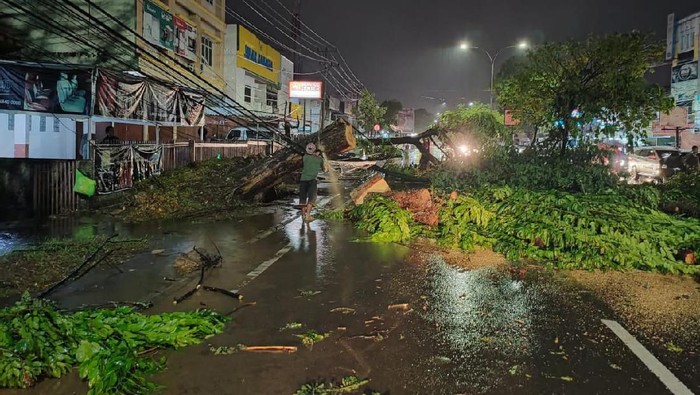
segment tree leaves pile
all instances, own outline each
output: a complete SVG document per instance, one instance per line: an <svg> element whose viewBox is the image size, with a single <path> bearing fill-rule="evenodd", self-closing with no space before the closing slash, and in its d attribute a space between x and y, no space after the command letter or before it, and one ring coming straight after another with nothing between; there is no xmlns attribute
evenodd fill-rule
<svg viewBox="0 0 700 395"><path fill-rule="evenodd" d="M105 240L106 236L90 236L65 239L52 238L43 241L31 247L15 250L8 254L0 256L0 265L3 269L0 273L0 282L11 285L7 287L0 287L0 297L20 294L24 291L34 292L43 290L53 283L64 277L99 247ZM117 264L134 253L144 250L147 245L146 240L114 240L108 244L108 248L118 245L118 249L104 260L103 264Z"/></svg>
<svg viewBox="0 0 700 395"><path fill-rule="evenodd" d="M566 269L637 269L670 273L700 273L700 266L685 265L680 256L685 251L700 251L700 221L680 219L640 205L616 193L590 195L548 191L533 191L522 188L500 187L483 187L471 193L447 200L440 210L440 221L437 227L431 228L419 225L412 221L410 212L402 209L388 197L374 196L366 200L364 204L353 209L351 215L359 228L369 232L372 241L393 242L405 242L413 236L429 237L448 247L470 250L477 246L490 248L505 255L510 260L526 259L535 262Z"/></svg>
<svg viewBox="0 0 700 395"><path fill-rule="evenodd" d="M350 217L356 223L357 227L369 233L369 237L371 241L380 242L405 242L411 239L411 226L413 223L412 215L409 211L401 208L397 202L388 197L375 195L365 201L362 205L356 206L350 211Z"/></svg>
<svg viewBox="0 0 700 395"><path fill-rule="evenodd" d="M145 352L166 348L177 349L200 342L206 338L222 332L228 318L206 310L145 316L129 308L87 310L69 314L61 313L49 301L33 299L26 293L16 305L0 309L0 387L13 388L26 388L31 386L41 377L59 378L69 372L74 365L79 365L79 376L88 382L90 389L88 394L149 394L158 390L158 385L148 380L148 376L162 369L165 363L164 359L158 360L145 356Z"/></svg>
<svg viewBox="0 0 700 395"><path fill-rule="evenodd" d="M690 173L683 173L677 174L672 177L664 184L660 186L661 194L660 207L666 212L686 215L700 218L700 173L694 172Z"/></svg>
<svg viewBox="0 0 700 395"><path fill-rule="evenodd" d="M211 213L223 212L229 209L239 207L242 203L230 193L243 176L247 174L248 165L257 160L253 157L245 158L238 157L219 160L214 159L195 163L166 173L162 176L145 180L137 184L133 196L133 202L127 209L125 217L128 221L138 222L151 220L180 218Z"/></svg>

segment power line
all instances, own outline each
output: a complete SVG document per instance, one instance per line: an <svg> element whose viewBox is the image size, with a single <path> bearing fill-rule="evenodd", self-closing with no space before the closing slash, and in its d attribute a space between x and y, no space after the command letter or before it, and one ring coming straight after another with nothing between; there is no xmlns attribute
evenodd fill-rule
<svg viewBox="0 0 700 395"><path fill-rule="evenodd" d="M335 49L344 65L345 65L357 83L361 86L364 86L359 79L355 75L336 46L324 38L310 27L302 20L290 10L279 0L275 0L278 5L283 9L297 21L305 28L316 36L326 44Z"/></svg>
<svg viewBox="0 0 700 395"><path fill-rule="evenodd" d="M226 99L228 99L233 106L238 112L247 113L251 119L256 120L260 123L263 123L263 127L274 134L276 134L291 146L298 146L297 148L302 149L297 143L287 137L278 130L272 128L265 125L265 121L261 119L250 110L241 105L234 99L229 96L224 92L210 82L199 76L190 70L186 71L192 74ZM111 18L124 29L145 41L144 37L118 19L111 15L101 7L97 5L91 0L84 0L93 7L94 7L103 14ZM107 30L113 35L121 38L131 45L130 41L120 34L97 19L98 25ZM147 52L143 52L170 70L177 71L161 59ZM63 0L64 3L82 13L87 13L79 7L73 4L68 0ZM177 59L167 54L161 54L176 63ZM146 41L152 48L159 50L156 45ZM189 82L197 84L191 78L187 78ZM95 19L89 14L86 15L91 19ZM137 49L139 47L134 44ZM221 106L225 108L229 106ZM225 105L227 100L224 100ZM216 111L214 108L209 108ZM225 116L219 112L220 115Z"/></svg>
<svg viewBox="0 0 700 395"><path fill-rule="evenodd" d="M261 2L276 15L271 15L264 9L255 7L245 0L241 1L246 5L264 20L287 37L300 46L310 52L325 59L327 63L334 67L331 72L335 71L342 82L337 82L345 89L357 92L360 90L354 86L356 84L344 69L340 65L340 64L334 56L322 55L316 51L312 50L280 28L280 24L295 29L294 24L286 19L266 2ZM326 46L324 42L328 44L337 52L337 47L336 47L323 38L324 43L308 35L311 39L304 37L303 32L299 39L303 39L308 43L312 45L317 45ZM340 68L342 74L335 69L336 66ZM261 11L266 13L269 18L262 14ZM274 22L269 19L274 19ZM326 48L326 53L329 51Z"/></svg>
<svg viewBox="0 0 700 395"><path fill-rule="evenodd" d="M171 70L176 72L173 68L160 59L138 47L138 46L131 42L122 35L102 23L98 21L98 26L109 34L115 37L121 37L122 41L125 40L128 45L133 47L157 61L163 64L166 68L162 71L167 71ZM53 26L71 37L72 32L65 30L60 24L58 25L49 19L39 17L36 12L31 15L36 15L38 19L50 26ZM232 100L234 109L239 111L244 118L245 118L244 112L248 110L243 107L241 112L241 106L234 100ZM68 13L90 23L95 19L89 13L88 15L89 19L84 18L69 10ZM9 0L3 0L7 3L12 5L16 8L28 13L29 13L29 10ZM257 120L260 124L265 122L258 118L253 113L248 111L251 117L247 120ZM132 66L115 56L112 56L114 59L130 68ZM81 41L86 45L95 49L100 49L79 38L75 38L79 41ZM84 14L85 12L78 7L71 4L68 4L73 8L77 8L77 10ZM226 115L215 109L211 108L215 112L225 117L228 117ZM106 12L99 7L95 7L100 9L102 13L109 16ZM274 133L280 133L272 129L268 129ZM160 80L157 78L150 77L155 80ZM122 22L117 20L118 24ZM155 122L153 123L157 124L159 123Z"/></svg>

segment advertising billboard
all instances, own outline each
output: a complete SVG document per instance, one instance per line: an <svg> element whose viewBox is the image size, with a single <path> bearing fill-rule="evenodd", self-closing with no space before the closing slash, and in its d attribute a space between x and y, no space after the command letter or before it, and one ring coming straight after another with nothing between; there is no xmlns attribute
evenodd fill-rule
<svg viewBox="0 0 700 395"><path fill-rule="evenodd" d="M238 32L237 65L241 68L246 70L254 74L275 84L279 84L280 78L280 71L281 53L262 41L253 33L244 27L239 25Z"/></svg>
<svg viewBox="0 0 700 395"><path fill-rule="evenodd" d="M174 50L174 40L175 36L174 27L174 19L172 14L153 2L148 0L143 0L143 36L146 41L169 50Z"/></svg>
<svg viewBox="0 0 700 395"><path fill-rule="evenodd" d="M40 112L58 114L88 114L90 101L92 72L88 69L78 69L62 67L28 67L20 65L0 64L0 110Z"/></svg>
<svg viewBox="0 0 700 395"><path fill-rule="evenodd" d="M290 98L307 99L322 99L322 81L290 81L289 86L289 94Z"/></svg>
<svg viewBox="0 0 700 395"><path fill-rule="evenodd" d="M190 60L196 60L196 28L183 19L178 17L174 17L175 40L173 45L175 53L180 56Z"/></svg>

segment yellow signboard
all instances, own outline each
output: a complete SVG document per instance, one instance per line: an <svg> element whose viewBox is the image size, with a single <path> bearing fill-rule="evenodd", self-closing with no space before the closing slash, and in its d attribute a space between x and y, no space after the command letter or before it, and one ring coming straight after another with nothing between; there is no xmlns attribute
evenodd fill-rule
<svg viewBox="0 0 700 395"><path fill-rule="evenodd" d="M275 84L279 84L279 73L281 58L280 52L279 52L263 42L253 33L244 27L239 25L238 32L237 65L242 68L251 72Z"/></svg>

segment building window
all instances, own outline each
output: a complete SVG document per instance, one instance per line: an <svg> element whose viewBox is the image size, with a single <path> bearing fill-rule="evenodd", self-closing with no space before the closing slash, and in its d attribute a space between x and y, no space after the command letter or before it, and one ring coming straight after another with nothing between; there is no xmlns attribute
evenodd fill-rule
<svg viewBox="0 0 700 395"><path fill-rule="evenodd" d="M249 103L253 102L252 101L252 90L250 86L245 86L244 91L244 102Z"/></svg>
<svg viewBox="0 0 700 395"><path fill-rule="evenodd" d="M8 114L8 131L14 131L15 125L15 114Z"/></svg>
<svg viewBox="0 0 700 395"><path fill-rule="evenodd" d="M695 46L695 20L691 20L681 24L678 29L679 37L679 52L681 53L691 51L693 51Z"/></svg>
<svg viewBox="0 0 700 395"><path fill-rule="evenodd" d="M211 6L215 5L214 4L214 0L206 0L206 3L210 5Z"/></svg>
<svg viewBox="0 0 700 395"><path fill-rule="evenodd" d="M267 86L266 91L266 105L271 107L273 112L277 112L278 95L276 90L272 89L271 87Z"/></svg>
<svg viewBox="0 0 700 395"><path fill-rule="evenodd" d="M53 121L53 132L58 133L60 132L60 124L61 122L59 118L54 118Z"/></svg>
<svg viewBox="0 0 700 395"><path fill-rule="evenodd" d="M211 39L205 36L201 36L201 56L202 64L210 67L213 66L213 43Z"/></svg>
<svg viewBox="0 0 700 395"><path fill-rule="evenodd" d="M39 131L41 132L45 132L46 130L46 116L40 116L40 120Z"/></svg>

